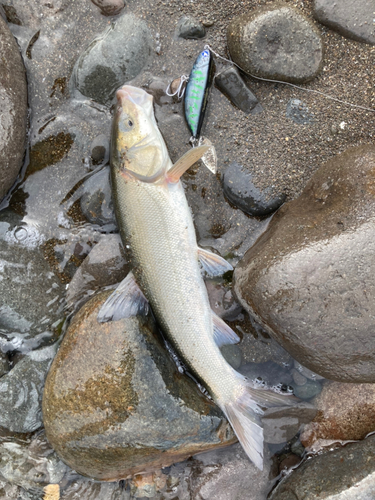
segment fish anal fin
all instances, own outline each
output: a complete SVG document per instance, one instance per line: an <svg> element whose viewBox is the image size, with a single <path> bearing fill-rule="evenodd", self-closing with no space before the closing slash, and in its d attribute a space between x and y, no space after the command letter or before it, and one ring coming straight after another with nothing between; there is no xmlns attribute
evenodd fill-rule
<svg viewBox="0 0 375 500"><path fill-rule="evenodd" d="M211 276L216 276L221 275L228 271L232 271L233 267L224 259L222 257L211 252L200 248L198 250L198 256L204 270Z"/></svg>
<svg viewBox="0 0 375 500"><path fill-rule="evenodd" d="M206 145L202 145L197 147L190 150L181 157L168 171L166 175L168 181L172 183L177 183L182 175L195 163L209 150L210 146Z"/></svg>
<svg viewBox="0 0 375 500"><path fill-rule="evenodd" d="M219 348L224 345L232 344L236 344L240 342L240 338L222 319L213 312L212 313L213 324L214 332L214 339Z"/></svg>
<svg viewBox="0 0 375 500"><path fill-rule="evenodd" d="M107 299L100 309L96 320L101 323L112 321L116 321L128 317L138 315L136 314L147 315L149 307L148 302L135 280L133 273L130 272Z"/></svg>

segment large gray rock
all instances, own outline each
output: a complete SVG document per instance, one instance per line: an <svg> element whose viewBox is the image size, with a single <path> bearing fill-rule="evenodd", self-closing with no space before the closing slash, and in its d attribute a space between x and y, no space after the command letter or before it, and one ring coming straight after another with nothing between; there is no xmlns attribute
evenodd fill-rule
<svg viewBox="0 0 375 500"><path fill-rule="evenodd" d="M56 346L49 346L32 352L27 355L17 363L15 367L7 374L2 377L0 381L0 426L5 428L12 432L33 432L42 426L42 418L41 403L45 379L48 371L56 352Z"/></svg>
<svg viewBox="0 0 375 500"><path fill-rule="evenodd" d="M234 18L228 26L227 39L229 50L234 62L240 66L244 71L259 77L297 83L312 80L320 71L322 66L323 50L323 45L320 34L315 25L301 13L288 5L279 2L269 4Z"/></svg>
<svg viewBox="0 0 375 500"><path fill-rule="evenodd" d="M270 497L270 500L294 500L298 499L309 500L323 499L328 500L372 500L375 496L375 435L363 441L348 445L332 452L329 452L306 461L291 474L282 481Z"/></svg>
<svg viewBox="0 0 375 500"><path fill-rule="evenodd" d="M74 317L48 375L43 398L43 417L48 440L63 460L79 473L100 480L118 480L138 473L157 469L185 459L196 453L235 442L235 436L220 410L202 395L196 385L189 377L181 375L156 336L153 320L133 317L114 322L99 324L96 319L100 307L108 295L107 291L91 299Z"/></svg>
<svg viewBox="0 0 375 500"><path fill-rule="evenodd" d="M314 5L314 16L318 21L345 36L349 38L374 45L375 43L375 36L374 19L375 5L373 0L357 0L354 2L351 0L341 0L336 2L329 0L315 0Z"/></svg>
<svg viewBox="0 0 375 500"><path fill-rule="evenodd" d="M1 285L0 290L0 347L3 352L16 351L27 352L43 344L50 343L52 338L59 338L64 320L64 303L65 287L49 266L40 247L43 243L43 238L37 227L21 222L19 217L14 215L11 211L2 211L0 219L0 253L1 257L0 274Z"/></svg>
<svg viewBox="0 0 375 500"><path fill-rule="evenodd" d="M0 111L0 202L14 183L22 165L25 149L26 128L27 120L27 88L25 71L21 56L17 44L4 19L0 15L0 100L1 104Z"/></svg>
<svg viewBox="0 0 375 500"><path fill-rule="evenodd" d="M283 206L274 216L267 230L247 253L235 271L235 292L241 303L250 313L257 317L276 340L303 365L320 375L333 380L351 382L375 382L375 357L374 318L372 312L375 307L375 262L373 258L375 250L375 207L374 196L375 146L367 145L348 150L344 153L335 157L317 171L299 198Z"/></svg>
<svg viewBox="0 0 375 500"><path fill-rule="evenodd" d="M152 49L152 37L146 23L139 18L131 14L126 14L110 25L102 34L95 38L81 54L74 67L70 83L71 87L76 88L84 95L102 104L108 104L113 97L116 89L139 74L150 60Z"/></svg>

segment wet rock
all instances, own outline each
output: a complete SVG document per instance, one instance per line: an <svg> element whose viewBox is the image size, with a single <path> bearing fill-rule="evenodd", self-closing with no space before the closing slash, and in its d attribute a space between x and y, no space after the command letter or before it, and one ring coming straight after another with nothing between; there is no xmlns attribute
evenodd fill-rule
<svg viewBox="0 0 375 500"><path fill-rule="evenodd" d="M314 16L318 21L345 36L352 39L375 45L375 34L373 21L374 13L374 3L370 0L358 0L354 3L349 0L342 0L339 2L332 2L328 0L315 0L314 5Z"/></svg>
<svg viewBox="0 0 375 500"><path fill-rule="evenodd" d="M221 352L223 356L226 360L233 368L237 370L241 365L242 361L242 353L240 347L237 345L225 345L221 347Z"/></svg>
<svg viewBox="0 0 375 500"><path fill-rule="evenodd" d="M373 252L375 207L373 192L375 164L375 146L368 145L350 149L329 161L316 172L299 198L285 205L275 214L266 231L247 253L235 271L235 293L241 304L262 323L269 333L299 362L320 375L333 380L353 382L375 382L374 338L372 334L374 324L373 313L375 292Z"/></svg>
<svg viewBox="0 0 375 500"><path fill-rule="evenodd" d="M50 343L52 338L57 338L60 334L62 325L64 321L64 302L65 288L49 266L39 246L44 241L35 226L25 224L16 216L9 211L2 211L0 221L0 251L1 255L0 280L3 284L0 288L0 349L4 352L14 351L27 352L43 344ZM30 291L33 300L27 298L25 293L26 289Z"/></svg>
<svg viewBox="0 0 375 500"><path fill-rule="evenodd" d="M256 97L247 86L237 70L233 65L224 70L215 77L215 84L229 99L233 104L246 113L250 113L258 104L258 100Z"/></svg>
<svg viewBox="0 0 375 500"><path fill-rule="evenodd" d="M152 49L152 38L146 23L132 14L126 14L121 17L99 36L92 41L86 50L82 52L74 67L70 83L72 89L76 88L84 95L102 104L109 104L117 88L133 78L143 70L150 60Z"/></svg>
<svg viewBox="0 0 375 500"><path fill-rule="evenodd" d="M313 121L313 114L309 110L305 103L298 99L292 99L288 102L286 112L286 116L291 119L298 124L305 125Z"/></svg>
<svg viewBox="0 0 375 500"><path fill-rule="evenodd" d="M179 21L177 27L176 33L178 37L186 39L194 39L203 38L206 34L205 28L201 22L190 16L183 16Z"/></svg>
<svg viewBox="0 0 375 500"><path fill-rule="evenodd" d="M0 52L2 56L0 60L0 92L1 110L0 133L0 202L13 184L22 166L25 149L26 130L27 120L27 90L25 70L19 50L18 46L4 19L0 15Z"/></svg>
<svg viewBox="0 0 375 500"><path fill-rule="evenodd" d="M119 283L126 275L130 271L129 264L125 258L121 239L118 234L109 234L98 243L91 251L75 274L69 285L67 292L66 300L68 307L77 309L96 291L101 288Z"/></svg>
<svg viewBox="0 0 375 500"><path fill-rule="evenodd" d="M216 280L206 280L205 282L207 290L209 297L210 304L212 309L219 317L228 321L232 321L238 317L242 310L242 307L238 303L233 296L231 288L230 288L222 283L220 283Z"/></svg>
<svg viewBox="0 0 375 500"><path fill-rule="evenodd" d="M294 361L294 366L297 371L304 377L311 380L322 380L325 378L315 373L307 368L303 366L295 360Z"/></svg>
<svg viewBox="0 0 375 500"><path fill-rule="evenodd" d="M291 474L284 478L270 496L270 500L290 500L294 499L315 500L319 498L330 500L342 499L349 500L369 500L374 498L375 492L374 482L375 472L375 436L371 436L362 442L351 444L331 452L320 455L306 461Z"/></svg>
<svg viewBox="0 0 375 500"><path fill-rule="evenodd" d="M1 377L6 374L9 370L9 360L7 355L1 352L0 353L0 377Z"/></svg>
<svg viewBox="0 0 375 500"><path fill-rule="evenodd" d="M93 167L96 167L100 165L106 165L109 161L109 140L108 136L104 134L100 134L100 135L96 137L92 142L90 149L91 149L91 162Z"/></svg>
<svg viewBox="0 0 375 500"><path fill-rule="evenodd" d="M292 387L293 387L295 396L301 399L305 400L309 400L321 392L322 386L318 381L306 380L304 384L298 384L294 382L291 383Z"/></svg>
<svg viewBox="0 0 375 500"><path fill-rule="evenodd" d="M285 200L285 194L274 194L270 188L263 192L254 185L251 172L247 170L236 162L232 162L226 169L223 176L223 188L225 196L236 206L246 213L255 216L261 216L269 214L279 208Z"/></svg>
<svg viewBox="0 0 375 500"><path fill-rule="evenodd" d="M316 414L316 409L309 403L300 402L295 407L268 408L262 418L262 422L264 427L264 436L265 442L272 444L279 444L284 443L292 439L298 432L303 424L310 423Z"/></svg>
<svg viewBox="0 0 375 500"><path fill-rule="evenodd" d="M312 22L295 9L281 3L270 4L234 18L229 25L227 35L227 40L230 53L235 63L245 71L256 76L266 78L298 83L306 82L314 78L321 71L323 52L323 44L319 32Z"/></svg>
<svg viewBox="0 0 375 500"><path fill-rule="evenodd" d="M102 14L106 16L110 16L119 14L123 9L125 6L125 1L123 0L90 0L97 6L98 6Z"/></svg>
<svg viewBox="0 0 375 500"><path fill-rule="evenodd" d="M241 373L251 379L256 379L261 380L268 386L278 387L283 386L288 386L292 381L292 377L286 369L279 366L275 363L271 361L263 363L252 363L244 364L241 368Z"/></svg>
<svg viewBox="0 0 375 500"><path fill-rule="evenodd" d="M120 483L109 483L89 481L83 478L71 482L68 487L64 489L61 495L61 500L130 500L130 492L127 492L124 486Z"/></svg>
<svg viewBox="0 0 375 500"><path fill-rule="evenodd" d="M80 206L83 214L90 223L101 225L107 232L117 230L117 226L112 199L112 192L110 184L110 173L109 168L103 168L84 182L83 189L83 194L80 200Z"/></svg>
<svg viewBox="0 0 375 500"><path fill-rule="evenodd" d="M366 435L375 430L375 384L349 384L334 382L326 382L320 395L313 400L313 404L317 407L318 413L312 422L306 426L301 436L301 441L304 446L316 449L322 445L335 441L359 440L364 439Z"/></svg>
<svg viewBox="0 0 375 500"><path fill-rule="evenodd" d="M41 402L45 379L48 371L56 352L56 346L51 346L36 350L23 357L8 374L4 375L0 380L0 426L5 428L12 432L33 432L42 426Z"/></svg>
<svg viewBox="0 0 375 500"><path fill-rule="evenodd" d="M47 441L44 432L42 431L32 436L27 435L22 437L2 438L0 445L0 472L3 478L10 483L21 487L33 493L39 493L40 499L44 487L52 483L59 483L68 472L68 467L60 460Z"/></svg>
<svg viewBox="0 0 375 500"><path fill-rule="evenodd" d="M197 452L231 443L235 440L231 429L218 408L204 397L190 378L180 374L156 336L155 328L151 318L145 319L134 317L114 322L98 324L96 320L99 307L110 293L106 292L91 299L74 317L48 375L43 400L43 416L48 439L63 460L80 473L96 479L107 480L118 480L133 474L166 466L190 456Z"/></svg>

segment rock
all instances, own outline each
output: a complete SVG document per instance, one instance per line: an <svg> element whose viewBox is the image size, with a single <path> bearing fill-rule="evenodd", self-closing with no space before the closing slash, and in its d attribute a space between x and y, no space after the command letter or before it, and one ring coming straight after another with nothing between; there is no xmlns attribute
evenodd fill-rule
<svg viewBox="0 0 375 500"><path fill-rule="evenodd" d="M34 500L40 499L44 487L51 483L55 484L60 482L68 472L68 467L60 460L47 441L44 432L42 431L31 436L13 437L11 441L7 438L0 441L0 472L3 478L10 483L21 487L28 491L40 494Z"/></svg>
<svg viewBox="0 0 375 500"><path fill-rule="evenodd" d="M256 97L247 86L237 70L234 66L230 66L221 72L215 77L215 84L230 101L241 110L249 114L258 104L258 100Z"/></svg>
<svg viewBox="0 0 375 500"><path fill-rule="evenodd" d="M268 498L272 500L292 500L296 499L313 500L320 498L327 500L371 500L375 495L374 477L375 473L375 436L371 436L364 441L347 445L337 450L320 455L306 461L291 474L285 477Z"/></svg>
<svg viewBox="0 0 375 500"><path fill-rule="evenodd" d="M109 161L109 140L108 136L104 134L100 134L100 135L96 137L92 142L90 149L91 149L91 163L94 168L100 165L106 165Z"/></svg>
<svg viewBox="0 0 375 500"><path fill-rule="evenodd" d="M120 483L110 483L89 481L83 478L71 482L68 487L64 489L61 495L61 500L130 500L130 494L126 493L125 489Z"/></svg>
<svg viewBox="0 0 375 500"><path fill-rule="evenodd" d="M352 39L375 45L375 33L373 20L374 14L374 4L372 0L358 0L354 3L349 0L342 0L339 2L332 2L328 0L315 0L314 5L314 16L318 21L345 36Z"/></svg>
<svg viewBox="0 0 375 500"><path fill-rule="evenodd" d="M291 119L296 123L301 125L305 125L313 122L313 114L309 110L305 103L298 99L292 99L288 102L286 112L286 116Z"/></svg>
<svg viewBox="0 0 375 500"><path fill-rule="evenodd" d="M308 400L312 398L321 392L322 388L321 384L317 381L307 380L304 384L298 384L294 382L291 383L292 387L293 387L295 396L299 398L304 400Z"/></svg>
<svg viewBox="0 0 375 500"><path fill-rule="evenodd" d="M99 225L107 231L113 231L117 229L117 225L114 210L112 198L112 192L110 184L110 173L109 168L103 168L85 181L83 187L83 194L80 200L80 206L83 214L90 223Z"/></svg>
<svg viewBox="0 0 375 500"><path fill-rule="evenodd" d="M372 256L375 250L375 230L372 221L375 214L374 192L375 146L367 145L350 149L329 161L316 172L299 198L285 205L275 214L266 231L248 252L235 270L235 293L241 304L262 323L267 330L298 362L322 376L336 381L359 382L375 382L375 340L373 336L374 320L371 312L375 306L375 271Z"/></svg>
<svg viewBox="0 0 375 500"><path fill-rule="evenodd" d="M247 13L234 18L228 26L227 39L229 50L234 62L246 72L262 78L275 79L295 83L300 83L312 80L321 71L323 56L323 45L320 34L314 24L297 10L282 3L271 3Z"/></svg>
<svg viewBox="0 0 375 500"><path fill-rule="evenodd" d="M0 288L0 349L4 352L14 351L27 352L42 345L49 344L53 338L59 337L64 320L64 302L65 288L49 266L39 246L43 241L37 227L21 222L20 218L9 211L2 211L0 218L0 249L2 265L0 267L0 280L3 284ZM26 290L30 291L32 300L25 295Z"/></svg>
<svg viewBox="0 0 375 500"><path fill-rule="evenodd" d="M33 432L42 426L41 402L45 379L48 371L56 352L56 346L51 346L33 351L21 359L9 373L0 378L0 426L5 428L12 432Z"/></svg>
<svg viewBox="0 0 375 500"><path fill-rule="evenodd" d="M225 169L223 177L223 188L225 196L236 206L246 213L255 216L261 216L269 214L279 208L285 200L285 193L279 194L272 193L272 189L267 189L266 192L262 192L253 184L251 172L234 161Z"/></svg>
<svg viewBox="0 0 375 500"><path fill-rule="evenodd" d="M302 376L307 378L311 380L322 380L325 378L315 373L307 368L303 366L295 360L294 361L294 366L295 368Z"/></svg>
<svg viewBox="0 0 375 500"><path fill-rule="evenodd" d="M236 370L241 366L242 360L242 355L240 347L237 345L233 345L229 344L231 345L225 345L221 347L221 352L223 356L230 365Z"/></svg>
<svg viewBox="0 0 375 500"><path fill-rule="evenodd" d="M0 377L1 377L6 374L9 370L9 360L7 355L1 352L0 353Z"/></svg>
<svg viewBox="0 0 375 500"><path fill-rule="evenodd" d="M125 258L121 239L118 234L109 234L98 243L94 247L78 269L68 287L66 299L68 307L78 309L98 289L119 283L126 276L130 269L129 264Z"/></svg>
<svg viewBox="0 0 375 500"><path fill-rule="evenodd" d="M176 31L176 35L181 38L188 39L196 39L205 37L206 31L202 23L194 18L190 16L184 16L179 20Z"/></svg>
<svg viewBox="0 0 375 500"><path fill-rule="evenodd" d="M102 104L109 104L113 97L116 89L139 74L150 61L152 50L152 38L146 23L132 14L126 14L110 25L102 34L95 38L79 57L74 67L70 83L71 88L76 88L84 95Z"/></svg>
<svg viewBox="0 0 375 500"><path fill-rule="evenodd" d="M102 14L106 16L110 16L119 14L123 9L125 6L125 1L123 0L90 0L97 6L98 6L101 11Z"/></svg>
<svg viewBox="0 0 375 500"><path fill-rule="evenodd" d="M326 382L320 395L313 400L313 404L317 407L318 413L312 422L306 426L301 436L301 441L304 446L315 449L325 444L323 442L358 440L364 439L368 433L375 431L375 384L349 384L334 382Z"/></svg>
<svg viewBox="0 0 375 500"><path fill-rule="evenodd" d="M63 460L79 473L101 480L118 480L137 473L151 471L184 459L198 452L232 443L235 439L232 430L218 408L204 397L190 378L180 374L156 335L155 327L151 318L133 317L114 322L99 324L96 319L99 308L110 292L106 292L91 299L74 317L48 375L43 400L43 413L45 427L49 441Z"/></svg>
<svg viewBox="0 0 375 500"><path fill-rule="evenodd" d="M220 283L216 280L212 279L213 280L205 280L207 290L211 307L217 316L228 321L232 321L236 319L241 312L242 308L234 298L232 292L231 288L222 283Z"/></svg>
<svg viewBox="0 0 375 500"><path fill-rule="evenodd" d="M0 201L2 200L15 181L23 163L26 143L27 109L27 88L25 70L19 50L18 46L4 19L0 15L0 52L2 56L0 60L0 99L1 103L0 128Z"/></svg>

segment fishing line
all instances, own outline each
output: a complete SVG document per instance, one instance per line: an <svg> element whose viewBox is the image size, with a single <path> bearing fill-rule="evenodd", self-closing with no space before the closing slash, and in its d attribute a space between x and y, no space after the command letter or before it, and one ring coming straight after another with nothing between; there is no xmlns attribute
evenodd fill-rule
<svg viewBox="0 0 375 500"><path fill-rule="evenodd" d="M252 78L263 81L288 85L303 91L314 93L321 95L328 99L330 99L339 103L347 105L375 113L375 109L359 105L354 104L347 101L344 101L317 90L304 88L292 83L270 79L262 78L251 74L242 69L240 66L231 60L224 57L219 54L212 49L209 45L205 45L204 49L210 50L215 56L238 67L241 71Z"/></svg>

